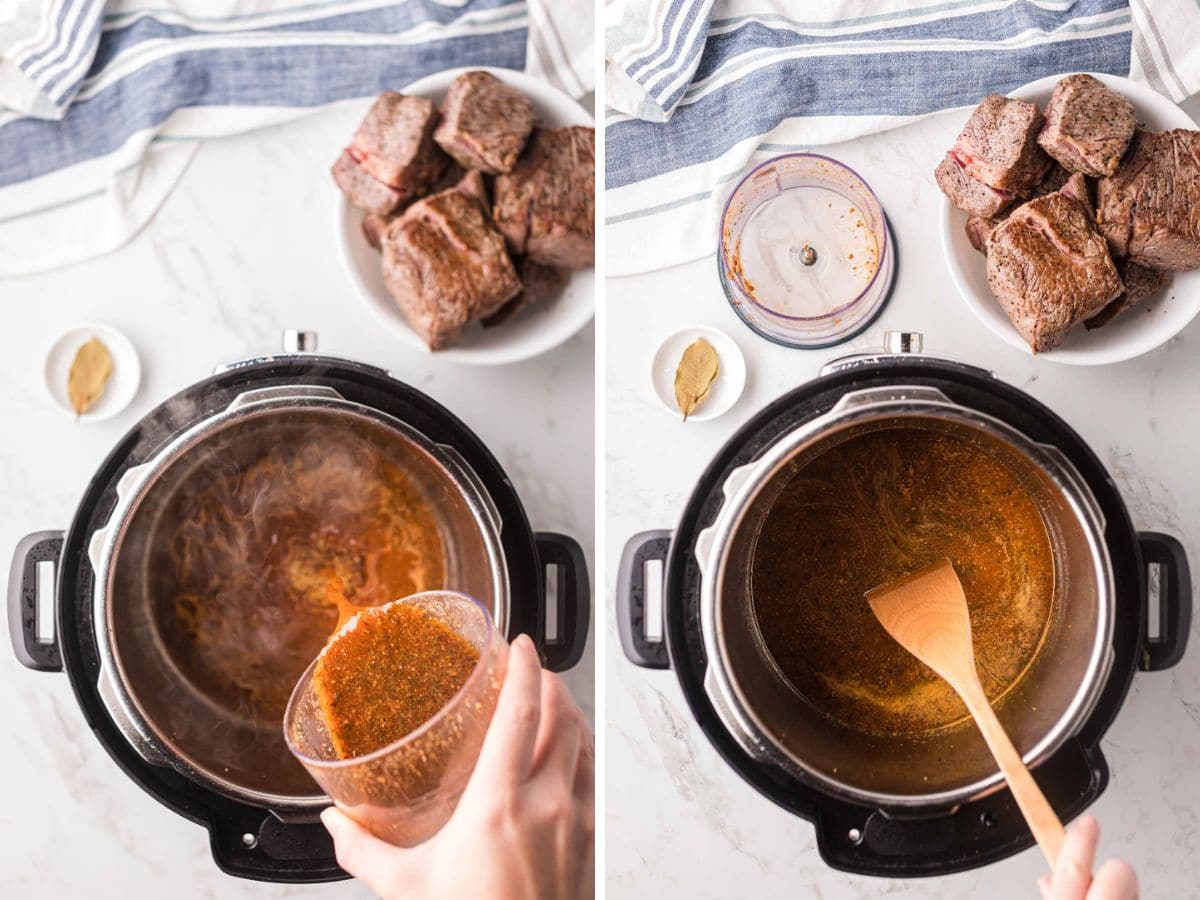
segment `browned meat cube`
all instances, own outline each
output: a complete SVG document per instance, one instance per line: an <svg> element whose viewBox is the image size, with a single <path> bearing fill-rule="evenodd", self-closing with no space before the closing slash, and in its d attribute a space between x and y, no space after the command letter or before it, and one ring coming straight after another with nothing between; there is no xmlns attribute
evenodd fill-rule
<svg viewBox="0 0 1200 900"><path fill-rule="evenodd" d="M382 240L387 229L397 216L393 215L387 216L374 213L367 213L363 218L361 224L362 233L370 246L377 250L381 250Z"/></svg>
<svg viewBox="0 0 1200 900"><path fill-rule="evenodd" d="M511 319L517 314L552 297L560 290L567 280L567 273L560 269L540 264L526 258L522 258L517 261L516 266L522 285L522 291L497 311L483 320L484 327L493 327Z"/></svg>
<svg viewBox="0 0 1200 900"><path fill-rule="evenodd" d="M1073 74L1059 81L1046 108L1044 125L1038 138L1039 145L1069 171L1093 177L1102 177L1114 173L1134 133L1136 122L1135 108L1124 96L1108 88L1089 74Z"/></svg>
<svg viewBox="0 0 1200 900"><path fill-rule="evenodd" d="M995 189L969 176L953 151L949 151L934 173L938 185L955 206L972 216L983 218L992 218L997 216L1007 208L1017 197L1014 193Z"/></svg>
<svg viewBox="0 0 1200 900"><path fill-rule="evenodd" d="M1156 294L1166 286L1170 279L1169 273L1161 270L1150 269L1127 260L1117 262L1118 269L1125 287L1124 292L1100 311L1085 322L1085 327L1089 330L1093 330L1106 324L1114 318L1142 301Z"/></svg>
<svg viewBox="0 0 1200 900"><path fill-rule="evenodd" d="M452 188L415 203L385 233L383 247L383 273L386 286L412 328L435 350L446 347L469 323L494 313L522 289L503 240L479 202L463 191Z"/></svg>
<svg viewBox="0 0 1200 900"><path fill-rule="evenodd" d="M1136 132L1128 153L1112 176L1101 179L1097 186L1097 222L1116 256L1125 256L1147 268L1180 271L1200 268L1200 147L1200 131L1175 130L1166 132Z"/></svg>
<svg viewBox="0 0 1200 900"><path fill-rule="evenodd" d="M972 247L981 253L986 253L986 241L991 232L1003 219L998 217L994 218L987 218L972 215L968 218L965 224L965 232Z"/></svg>
<svg viewBox="0 0 1200 900"><path fill-rule="evenodd" d="M568 268L585 268L594 265L595 171L595 129L585 127L549 128L537 127L512 173L499 175L495 182L494 218L514 255L526 255L535 262Z"/></svg>
<svg viewBox="0 0 1200 900"><path fill-rule="evenodd" d="M346 197L353 205L370 213L385 216L392 214L405 202L405 194L374 178L364 171L348 151L343 153L332 168L332 174L335 182Z"/></svg>
<svg viewBox="0 0 1200 900"><path fill-rule="evenodd" d="M1036 143L1042 120L1041 113L1035 104L993 94L983 100L975 109L955 142L953 153L967 175L997 190L1026 195L1043 180L1052 162Z"/></svg>
<svg viewBox="0 0 1200 900"><path fill-rule="evenodd" d="M1071 176L1058 191L1064 195L1076 201L1085 211L1091 220L1095 219L1095 211L1090 189L1087 180L1082 174L1076 173Z"/></svg>
<svg viewBox="0 0 1200 900"><path fill-rule="evenodd" d="M1032 192L1033 197L1043 196L1061 190L1087 206L1090 216L1093 212L1086 182L1082 176L1078 176L1078 181L1059 165L1054 164L1043 180ZM1014 208L1010 207L992 217L970 216L964 227L969 241L975 250L986 254L986 241L992 230L1009 216ZM1069 181L1071 186L1067 187Z"/></svg>
<svg viewBox="0 0 1200 900"><path fill-rule="evenodd" d="M421 97L405 96L393 91L386 91L377 98L354 135L348 150L367 174L411 197L421 196L428 191L449 162L432 139L437 120L437 112L432 101Z"/></svg>
<svg viewBox="0 0 1200 900"><path fill-rule="evenodd" d="M1072 173L1056 163L1052 163L1045 177L1030 194L1030 198L1041 196L1060 190L1069 180Z"/></svg>
<svg viewBox="0 0 1200 900"><path fill-rule="evenodd" d="M480 171L474 170L466 173L455 186L459 191L478 201L486 211L490 208L490 198L486 182L483 175Z"/></svg>
<svg viewBox="0 0 1200 900"><path fill-rule="evenodd" d="M435 139L442 149L466 169L477 169L493 175L511 171L533 128L534 114L532 103L525 95L485 71L474 71L458 76L449 89L441 107L442 120L435 133Z"/></svg>
<svg viewBox="0 0 1200 900"><path fill-rule="evenodd" d="M430 193L437 193L457 186L462 180L467 173L456 161L450 160L448 164L431 188Z"/></svg>
<svg viewBox="0 0 1200 900"><path fill-rule="evenodd" d="M1125 290L1104 241L1079 202L1058 192L1028 201L992 231L987 241L989 286L1014 325L1036 354L1059 345L1073 325L1090 318Z"/></svg>

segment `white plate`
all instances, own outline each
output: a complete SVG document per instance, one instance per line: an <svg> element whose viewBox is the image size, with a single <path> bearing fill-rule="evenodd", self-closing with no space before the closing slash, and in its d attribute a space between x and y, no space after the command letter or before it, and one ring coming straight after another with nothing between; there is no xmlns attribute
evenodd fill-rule
<svg viewBox="0 0 1200 900"><path fill-rule="evenodd" d="M67 390L68 376L78 350L92 338L99 338L107 347L113 359L113 370L101 396L89 410L77 418L82 422L97 422L111 418L127 408L136 395L141 379L140 361L133 345L123 334L106 325L91 324L74 327L56 339L47 355L44 371L46 387L55 404L73 418L77 416L70 402Z"/></svg>
<svg viewBox="0 0 1200 900"><path fill-rule="evenodd" d="M698 338L706 338L713 346L718 356L719 372L706 397L688 418L688 423L714 419L730 409L743 392L746 380L746 366L744 356L735 341L722 331L708 326L693 326L678 331L664 340L656 352L652 363L651 380L653 391L666 410L679 419L683 417L674 397L674 379L679 362L686 348Z"/></svg>
<svg viewBox="0 0 1200 900"><path fill-rule="evenodd" d="M1200 311L1200 271L1173 273L1171 283L1156 300L1141 303L1101 328L1089 332L1081 326L1075 327L1062 345L1038 356L1054 362L1075 365L1102 365L1130 359L1158 347L1184 329ZM986 257L971 246L964 231L967 215L955 207L943 194L941 199L940 224L942 247L951 278L972 312L994 333L1014 348L1032 353L994 297L986 279ZM1197 129L1196 123L1172 101L1145 86L1119 76L1091 73L1098 80L1127 97L1135 107L1139 126L1150 130ZM1008 94L1013 98L1035 102L1044 109L1057 82L1064 76L1058 75L1037 80Z"/></svg>
<svg viewBox="0 0 1200 900"><path fill-rule="evenodd" d="M594 270L573 270L559 296L519 315L511 321L486 330L475 322L448 348L436 352L437 358L472 365L496 365L516 362L544 353L569 339L592 319L594 312ZM422 339L411 329L384 285L379 254L366 241L361 230L362 214L336 189L335 231L344 266L356 290L387 328L410 346L430 352ZM513 69L483 68L528 96L533 103L538 121L551 126L594 125L594 121L576 101L555 88ZM402 89L405 94L425 96L439 105L451 83L458 75L481 67L452 69L421 79ZM360 118L369 108L374 99L363 99Z"/></svg>

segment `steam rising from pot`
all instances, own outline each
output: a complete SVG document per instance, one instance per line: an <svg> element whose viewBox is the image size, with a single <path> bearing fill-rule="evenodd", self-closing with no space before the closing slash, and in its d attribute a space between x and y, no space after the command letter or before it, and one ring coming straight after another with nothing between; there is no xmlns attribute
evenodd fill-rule
<svg viewBox="0 0 1200 900"><path fill-rule="evenodd" d="M294 684L337 625L338 613L326 590L334 579L356 605L377 605L409 594L444 586L446 563L441 533L427 485L418 483L391 434L334 413L310 410L249 417L205 438L169 467L145 495L121 549L122 559L143 561L117 579L113 603L131 619L120 627L141 646L157 648L143 661L127 659L130 680L153 685L160 726L173 743L191 746L202 742L209 761L238 770L294 765L281 749L281 719ZM307 784L307 776L295 765L298 783Z"/></svg>

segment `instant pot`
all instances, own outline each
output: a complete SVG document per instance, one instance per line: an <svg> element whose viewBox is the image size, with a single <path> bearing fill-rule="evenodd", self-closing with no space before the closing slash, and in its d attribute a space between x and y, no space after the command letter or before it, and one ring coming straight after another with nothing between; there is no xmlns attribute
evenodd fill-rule
<svg viewBox="0 0 1200 900"><path fill-rule="evenodd" d="M318 814L328 801L283 745L282 718L270 728L239 718L192 684L169 651L152 612L160 586L162 550L178 508L174 499L218 465L236 471L272 445L304 434L353 435L357 446L375 447L405 471L433 509L446 555L446 586L469 593L489 608L501 634L533 636L547 668L562 672L579 662L588 633L590 590L584 555L577 541L560 534L532 531L514 487L492 454L462 422L427 396L371 365L302 351L315 348L315 336L290 331L285 353L231 364L159 405L122 438L91 479L67 532L32 533L17 546L10 582L10 627L17 658L33 670L67 673L85 718L106 750L131 779L169 808L208 829L214 861L228 874L275 882L316 882L344 878ZM37 565L43 561L55 564L54 633L48 640L37 633Z"/></svg>
<svg viewBox="0 0 1200 900"><path fill-rule="evenodd" d="M1185 551L1175 537L1135 530L1113 479L1082 439L1054 413L1028 395L979 368L920 353L920 335L891 333L888 352L842 358L827 365L817 379L790 392L759 412L724 446L701 476L674 531L649 531L633 537L624 549L617 580L617 625L626 657L643 668L674 670L693 716L722 757L740 776L778 805L814 823L820 855L836 869L877 876L932 876L982 866L1032 846L1032 838L977 729L961 727L919 737L861 732L816 708L789 683L767 649L755 618L751 575L758 536L773 500L807 460L856 435L892 428L919 428L969 440L1004 461L1034 497L1054 551L1054 612L1044 647L997 713L1057 813L1071 820L1100 796L1110 777L1100 743L1124 700L1135 671L1167 670L1184 654L1191 619L1191 583ZM646 633L647 605L661 601L662 636ZM647 581L647 563L662 562L661 592ZM1157 604L1158 634L1147 635L1151 603Z"/></svg>

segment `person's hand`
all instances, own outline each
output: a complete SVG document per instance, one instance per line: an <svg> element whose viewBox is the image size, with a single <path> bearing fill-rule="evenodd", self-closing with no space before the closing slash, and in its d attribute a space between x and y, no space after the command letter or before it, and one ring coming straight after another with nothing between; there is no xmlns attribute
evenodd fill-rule
<svg viewBox="0 0 1200 900"><path fill-rule="evenodd" d="M1053 874L1041 877L1038 883L1044 900L1136 900L1138 892L1136 874L1127 862L1117 859L1108 860L1092 877L1092 870L1100 829L1096 820L1088 815L1078 820L1069 830L1063 843Z"/></svg>
<svg viewBox="0 0 1200 900"><path fill-rule="evenodd" d="M475 769L451 819L432 839L417 847L401 849L380 841L335 807L325 810L321 817L333 837L339 864L387 900L457 900L464 897L486 897L498 900L585 900L594 896L594 748L590 728L556 675L541 670L533 642L523 634L511 644L506 677Z"/></svg>

